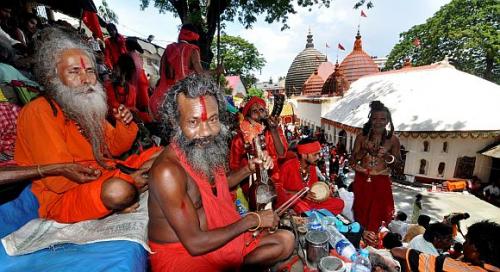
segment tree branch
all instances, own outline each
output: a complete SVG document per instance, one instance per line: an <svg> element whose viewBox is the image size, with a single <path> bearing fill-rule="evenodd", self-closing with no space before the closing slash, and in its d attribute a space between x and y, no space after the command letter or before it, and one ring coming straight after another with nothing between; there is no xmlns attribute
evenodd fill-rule
<svg viewBox="0 0 500 272"><path fill-rule="evenodd" d="M186 21L188 13L187 14L188 9L186 1L180 0L169 0L169 1L175 9L181 20L181 22L183 25Z"/></svg>

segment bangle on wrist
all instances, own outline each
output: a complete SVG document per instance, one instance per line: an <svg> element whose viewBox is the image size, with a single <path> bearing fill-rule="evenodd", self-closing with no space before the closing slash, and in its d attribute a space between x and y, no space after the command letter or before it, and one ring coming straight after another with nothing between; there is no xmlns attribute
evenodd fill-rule
<svg viewBox="0 0 500 272"><path fill-rule="evenodd" d="M40 165L37 165L37 172L41 179L42 178L44 177L44 176L41 170Z"/></svg>
<svg viewBox="0 0 500 272"><path fill-rule="evenodd" d="M259 229L262 223L261 218L259 214L255 212L248 212L246 216L251 215L253 215L257 216L258 220L258 224L255 228L251 228L247 230L249 231L255 231Z"/></svg>
<svg viewBox="0 0 500 272"><path fill-rule="evenodd" d="M390 161L386 161L385 160L386 164L390 164L394 163L395 159L395 156L391 155L388 155L392 158L391 159Z"/></svg>

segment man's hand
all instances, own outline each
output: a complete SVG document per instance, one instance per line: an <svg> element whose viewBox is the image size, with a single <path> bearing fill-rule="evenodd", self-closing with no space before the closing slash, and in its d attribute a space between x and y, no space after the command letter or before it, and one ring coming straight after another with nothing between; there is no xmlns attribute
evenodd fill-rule
<svg viewBox="0 0 500 272"><path fill-rule="evenodd" d="M378 237L376 233L371 231L364 231L362 235L363 238L369 245L374 246L378 244Z"/></svg>
<svg viewBox="0 0 500 272"><path fill-rule="evenodd" d="M316 201L316 194L314 192L310 191L308 191L308 193L306 195L306 199L313 201Z"/></svg>
<svg viewBox="0 0 500 272"><path fill-rule="evenodd" d="M128 125L132 122L133 118L131 111L122 104L117 108L113 108L113 115L115 119L115 120L120 121L126 125Z"/></svg>
<svg viewBox="0 0 500 272"><path fill-rule="evenodd" d="M101 174L100 170L88 167L78 164L60 164L52 170L50 170L45 174L50 175L58 175L63 176L71 180L80 184L86 183L94 180L98 178Z"/></svg>
<svg viewBox="0 0 500 272"><path fill-rule="evenodd" d="M267 151L263 151L262 155L262 159L256 158L254 158L248 161L248 166L249 170L253 173L257 170L256 169L257 164L262 165L267 171L267 169L271 169L275 166L274 165L272 158L269 155Z"/></svg>
<svg viewBox="0 0 500 272"><path fill-rule="evenodd" d="M134 179L135 185L138 189L139 189L140 193L144 192L149 189L148 188L149 171L156 158L159 154L160 152L155 153L152 158L147 161L142 165L140 169L139 169L130 175Z"/></svg>
<svg viewBox="0 0 500 272"><path fill-rule="evenodd" d="M269 129L276 129L278 127L279 121L279 117L271 116L269 116L267 120L268 125Z"/></svg>
<svg viewBox="0 0 500 272"><path fill-rule="evenodd" d="M275 212L271 210L265 210L258 212L259 215L261 220L261 224L260 227L263 228L274 228L278 225L279 221L279 218Z"/></svg>

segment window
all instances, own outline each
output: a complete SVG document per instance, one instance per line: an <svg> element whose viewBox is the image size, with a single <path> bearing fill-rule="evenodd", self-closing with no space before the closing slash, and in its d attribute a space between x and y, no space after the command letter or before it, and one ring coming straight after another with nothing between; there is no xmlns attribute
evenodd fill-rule
<svg viewBox="0 0 500 272"><path fill-rule="evenodd" d="M465 157L461 157L457 158L457 162L456 164L454 177L457 178L464 178L468 179L472 178L475 166L475 157L471 157L463 156Z"/></svg>
<svg viewBox="0 0 500 272"><path fill-rule="evenodd" d="M438 177L444 177L445 164L444 162L440 162L438 166Z"/></svg>
<svg viewBox="0 0 500 272"><path fill-rule="evenodd" d="M448 151L448 142L444 141L446 142L443 142L443 147L442 152L447 153Z"/></svg>
<svg viewBox="0 0 500 272"><path fill-rule="evenodd" d="M419 174L425 175L426 174L427 162L425 159L421 159L420 162Z"/></svg>
<svg viewBox="0 0 500 272"><path fill-rule="evenodd" d="M424 141L423 144L423 151L425 152L429 152L429 143L428 141Z"/></svg>

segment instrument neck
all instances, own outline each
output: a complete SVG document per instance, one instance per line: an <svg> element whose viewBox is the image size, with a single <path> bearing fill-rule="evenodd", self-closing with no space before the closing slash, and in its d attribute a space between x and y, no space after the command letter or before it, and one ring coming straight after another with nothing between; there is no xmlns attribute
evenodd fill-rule
<svg viewBox="0 0 500 272"><path fill-rule="evenodd" d="M257 178L260 183L268 184L269 179L267 170L261 165L257 164L256 166L256 170ZM263 158L263 151L260 138L260 134L254 138L254 143L257 157L262 160Z"/></svg>

